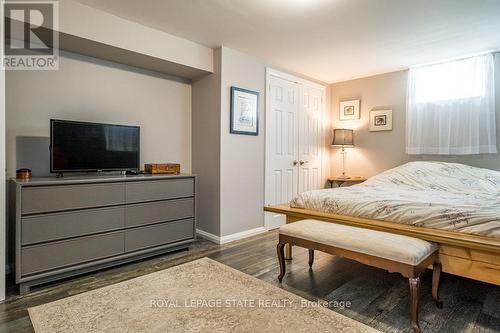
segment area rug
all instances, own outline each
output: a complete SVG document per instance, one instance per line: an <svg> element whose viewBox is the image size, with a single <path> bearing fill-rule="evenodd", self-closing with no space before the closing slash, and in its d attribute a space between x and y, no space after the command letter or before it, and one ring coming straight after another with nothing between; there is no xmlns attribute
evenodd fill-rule
<svg viewBox="0 0 500 333"><path fill-rule="evenodd" d="M311 302L277 287L207 258L195 261L98 289L28 309L36 333L55 332L207 332L281 332L285 330L297 332L379 332L371 328L337 313L316 302Z"/></svg>

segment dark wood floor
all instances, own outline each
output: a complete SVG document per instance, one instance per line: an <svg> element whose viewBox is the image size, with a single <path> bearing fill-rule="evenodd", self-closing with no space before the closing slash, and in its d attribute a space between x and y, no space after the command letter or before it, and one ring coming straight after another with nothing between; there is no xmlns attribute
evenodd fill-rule
<svg viewBox="0 0 500 333"><path fill-rule="evenodd" d="M408 288L407 281L399 275L372 268L347 260L320 253L317 253L313 270L308 269L306 249L294 248L294 258L287 266L288 270L281 287L310 300L348 301L352 303L351 308L339 308L331 309L384 332L410 332L408 313ZM17 296L13 289L7 300L0 305L0 332L33 332L27 308L160 270L206 256L277 286L278 267L275 250L277 239L277 232L271 232L244 240L220 246L204 240L197 241L189 251L178 252L82 276L42 287L25 296ZM500 332L500 287L445 274L442 280L441 297L444 302L444 307L441 311L435 307L431 299L431 275L427 271L423 276L420 314L421 325L424 332Z"/></svg>

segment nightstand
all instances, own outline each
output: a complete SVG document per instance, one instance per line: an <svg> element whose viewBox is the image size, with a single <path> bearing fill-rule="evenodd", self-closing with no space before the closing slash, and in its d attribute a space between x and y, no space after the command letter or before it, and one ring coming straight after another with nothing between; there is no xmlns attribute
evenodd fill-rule
<svg viewBox="0 0 500 333"><path fill-rule="evenodd" d="M335 187L333 186L334 184L338 185L336 187L340 187L346 184L345 186L348 186L356 184L361 183L367 180L367 178L361 177L346 177L348 178L340 177L328 177L327 180L329 189Z"/></svg>

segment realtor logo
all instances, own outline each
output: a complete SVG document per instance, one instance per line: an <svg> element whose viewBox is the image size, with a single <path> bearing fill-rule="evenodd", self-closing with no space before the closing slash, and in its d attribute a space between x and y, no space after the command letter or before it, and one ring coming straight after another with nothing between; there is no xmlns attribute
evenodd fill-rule
<svg viewBox="0 0 500 333"><path fill-rule="evenodd" d="M5 33L5 43L2 43L2 65L4 69L11 70L58 70L59 51L58 34L58 1L26 1L6 0L2 2L4 17L2 23L2 29Z"/></svg>

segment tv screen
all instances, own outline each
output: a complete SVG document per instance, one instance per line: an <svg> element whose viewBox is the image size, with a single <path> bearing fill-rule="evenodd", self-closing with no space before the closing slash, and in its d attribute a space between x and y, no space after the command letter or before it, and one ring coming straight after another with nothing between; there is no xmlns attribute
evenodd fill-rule
<svg viewBox="0 0 500 333"><path fill-rule="evenodd" d="M140 128L136 126L131 126L56 120L52 119L50 124L51 132L51 172L55 173L72 172L134 170L139 170L140 156Z"/></svg>

